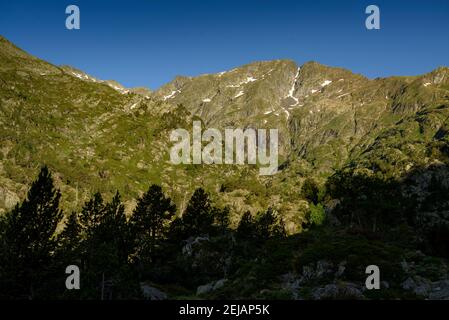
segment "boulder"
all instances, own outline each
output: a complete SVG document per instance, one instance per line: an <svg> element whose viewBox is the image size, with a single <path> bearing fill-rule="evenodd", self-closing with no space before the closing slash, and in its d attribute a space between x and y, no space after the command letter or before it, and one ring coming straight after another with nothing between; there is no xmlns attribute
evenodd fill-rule
<svg viewBox="0 0 449 320"><path fill-rule="evenodd" d="M145 299L150 300L166 300L167 298L167 294L156 288L151 286L144 283L140 283L140 287L143 295Z"/></svg>
<svg viewBox="0 0 449 320"><path fill-rule="evenodd" d="M193 248L197 245L204 241L209 241L209 237L191 237L183 242L185 242L185 244L182 249L183 256L184 255L191 256L193 252Z"/></svg>
<svg viewBox="0 0 449 320"><path fill-rule="evenodd" d="M414 293L419 296L423 296L426 297L429 295L431 288L431 284L430 280L427 279L419 276L413 276L415 277L410 277L405 280L401 285L404 290L412 291Z"/></svg>
<svg viewBox="0 0 449 320"><path fill-rule="evenodd" d="M198 287L197 290L196 294L199 295L206 294L213 291L217 290L223 287L227 280L228 279L219 279L221 280L214 281L204 285Z"/></svg>

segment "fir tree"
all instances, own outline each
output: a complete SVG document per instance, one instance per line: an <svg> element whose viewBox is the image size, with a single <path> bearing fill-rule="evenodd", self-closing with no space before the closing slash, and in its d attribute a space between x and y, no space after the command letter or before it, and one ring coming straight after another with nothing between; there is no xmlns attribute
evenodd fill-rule
<svg viewBox="0 0 449 320"><path fill-rule="evenodd" d="M271 206L268 210L263 213L259 214L256 223L257 235L260 240L266 240L274 236L285 236L285 230L284 226L283 221L278 218L278 214Z"/></svg>
<svg viewBox="0 0 449 320"><path fill-rule="evenodd" d="M176 212L176 207L172 202L170 198L165 196L160 186L155 185L151 185L146 193L138 199L137 205L134 211L130 222L133 234L136 240L135 244L137 253L143 261L147 257L151 260L156 248L160 243L161 240L165 237L169 223Z"/></svg>
<svg viewBox="0 0 449 320"><path fill-rule="evenodd" d="M33 182L25 200L6 215L4 222L4 231L2 237L2 259L1 264L5 270L3 276L9 280L6 290L10 290L10 294L17 297L27 297L33 300L38 294L39 286L49 275L53 261L53 255L57 247L57 241L55 235L56 229L62 218L63 214L59 208L60 192L55 188L51 174L45 165L39 173L37 180Z"/></svg>
<svg viewBox="0 0 449 320"><path fill-rule="evenodd" d="M208 194L201 188L195 189L195 191L190 200L182 217L182 221L183 233L184 237L197 236L210 233L214 218L213 213L214 208L212 206Z"/></svg>
<svg viewBox="0 0 449 320"><path fill-rule="evenodd" d="M75 261L80 259L79 252L79 247L81 240L81 225L79 224L78 217L76 212L72 212L67 219L67 221L63 230L58 237L61 252L63 259L69 263L74 263Z"/></svg>
<svg viewBox="0 0 449 320"><path fill-rule="evenodd" d="M214 218L214 222L218 229L221 235L225 234L229 227L230 221L230 210L228 206L224 207L226 208L220 209L216 208L213 213Z"/></svg>
<svg viewBox="0 0 449 320"><path fill-rule="evenodd" d="M242 216L236 231L236 234L239 239L253 239L256 233L256 228L255 223L251 214L250 211L246 211Z"/></svg>

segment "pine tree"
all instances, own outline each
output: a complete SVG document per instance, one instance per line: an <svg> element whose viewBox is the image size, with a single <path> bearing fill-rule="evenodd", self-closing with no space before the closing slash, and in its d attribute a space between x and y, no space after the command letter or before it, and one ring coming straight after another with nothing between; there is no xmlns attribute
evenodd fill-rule
<svg viewBox="0 0 449 320"><path fill-rule="evenodd" d="M79 252L79 248L81 237L81 225L79 224L78 217L76 212L72 212L67 219L67 221L63 230L58 236L58 241L60 245L60 248L63 259L70 263L70 262L74 263L74 260L80 259Z"/></svg>
<svg viewBox="0 0 449 320"><path fill-rule="evenodd" d="M165 196L160 186L156 185L151 185L148 190L143 196L139 198L131 220L131 226L133 234L136 240L136 250L142 260L146 260L147 257L151 261L156 248L160 242L165 236L169 222L170 222L176 211L176 207L172 202L170 198Z"/></svg>
<svg viewBox="0 0 449 320"><path fill-rule="evenodd" d="M281 236L285 234L285 230L284 227L283 222L278 219L277 213L271 206L268 210L258 215L256 223L257 235L260 240L266 240L274 236Z"/></svg>
<svg viewBox="0 0 449 320"><path fill-rule="evenodd" d="M216 208L213 212L214 220L215 225L217 226L220 233L220 234L224 235L228 229L229 228L230 220L230 210L228 206L224 207L226 208L220 209Z"/></svg>
<svg viewBox="0 0 449 320"><path fill-rule="evenodd" d="M90 200L85 203L81 211L80 218L80 223L82 231L82 234L85 239L91 236L91 234L100 223L105 213L105 205L101 194L97 191Z"/></svg>
<svg viewBox="0 0 449 320"><path fill-rule="evenodd" d="M236 231L236 234L239 239L250 239L254 237L256 233L256 228L255 223L251 214L250 211L246 211L242 216Z"/></svg>
<svg viewBox="0 0 449 320"><path fill-rule="evenodd" d="M112 297L112 286L116 293L126 291L127 289L123 282L125 278L130 277L128 258L131 252L133 239L126 218L120 195L117 191L111 202L104 204L102 197L99 193L95 194L84 206L80 217L82 228L82 256L84 260L85 287L88 297L97 299L101 297L100 291L106 286L108 292L107 296ZM127 286L133 290L134 286Z"/></svg>
<svg viewBox="0 0 449 320"><path fill-rule="evenodd" d="M2 240L2 264L4 271L3 277L9 277L9 284L14 288L9 288L11 293L20 297L28 296L32 300L39 289L39 284L45 280L51 267L53 255L57 247L57 240L55 236L56 229L62 218L63 214L59 208L60 192L55 188L51 174L45 165L39 173L37 180L33 182L25 200L6 215Z"/></svg>
<svg viewBox="0 0 449 320"><path fill-rule="evenodd" d="M118 191L111 201L112 202L107 203L101 211L102 215L98 216L98 223L94 223L92 226L92 230L87 230L90 237L88 241L91 242L91 246L95 248L101 248L105 249L100 253L106 258L103 260L98 258L100 249L90 253L95 255L95 260L104 268L114 268L114 263L117 268L122 264L126 264L131 245L130 234L124 211L124 207L121 201L120 193L119 195Z"/></svg>
<svg viewBox="0 0 449 320"><path fill-rule="evenodd" d="M190 200L182 217L182 221L184 237L197 236L210 233L214 218L213 213L214 208L212 206L208 194L201 188L195 189L195 191Z"/></svg>

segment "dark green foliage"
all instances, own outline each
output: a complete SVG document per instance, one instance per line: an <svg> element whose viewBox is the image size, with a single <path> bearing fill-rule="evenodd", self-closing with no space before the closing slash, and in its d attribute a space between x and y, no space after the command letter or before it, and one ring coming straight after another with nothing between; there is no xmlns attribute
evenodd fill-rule
<svg viewBox="0 0 449 320"><path fill-rule="evenodd" d="M236 234L239 239L251 239L255 237L257 232L256 227L251 214L248 210L242 216L236 231Z"/></svg>
<svg viewBox="0 0 449 320"><path fill-rule="evenodd" d="M355 173L348 171L339 171L329 179L327 185L327 189L332 197L340 200L341 202L336 211L337 216L344 222L352 226L356 225L365 228L370 229L374 232L380 228L387 228L391 225L397 225L412 220L411 213L413 213L413 199L404 198L401 192L400 185L394 180L390 178L385 179L376 175L367 175Z"/></svg>
<svg viewBox="0 0 449 320"><path fill-rule="evenodd" d="M179 220L173 224L171 232L173 236L179 239L184 240L190 237L205 235L209 233L213 230L214 214L215 209L212 206L208 194L201 188L196 189L189 202L181 218L176 219Z"/></svg>
<svg viewBox="0 0 449 320"><path fill-rule="evenodd" d="M172 203L171 199L165 196L160 186L155 185L151 185L146 193L142 197L138 199L137 206L130 221L131 226L131 230L136 241L135 244L135 254L142 257L144 256L150 258L150 261L155 252L156 248L159 246L166 235L169 224L176 211L176 206Z"/></svg>
<svg viewBox="0 0 449 320"><path fill-rule="evenodd" d="M278 236L282 237L286 235L285 230L282 219L279 218L277 213L271 206L268 210L258 215L256 221L256 230L258 239L262 240L266 240L272 237L276 237Z"/></svg>
<svg viewBox="0 0 449 320"><path fill-rule="evenodd" d="M93 196L90 200L85 203L81 211L80 217L80 221L81 227L83 231L83 235L84 239L92 237L92 233L98 227L102 220L104 214L105 208L104 202L101 194L97 192Z"/></svg>
<svg viewBox="0 0 449 320"><path fill-rule="evenodd" d="M76 212L72 212L68 217L64 229L58 236L58 241L61 249L59 250L63 254L66 261L76 261L79 256L79 245L81 241L81 225L79 224L78 217Z"/></svg>
<svg viewBox="0 0 449 320"><path fill-rule="evenodd" d="M328 183L329 196L340 199L340 205L333 211L344 224L339 228L323 223L325 216L324 204L311 202L307 227L313 226L299 235L287 237L283 221L275 209L271 207L253 217L249 211L243 215L235 231L230 229L230 209L215 207L204 189L197 189L190 200L182 217L172 220L176 210L170 198L164 195L160 186L152 185L137 201L137 205L129 221L125 217L124 207L118 193L107 203L99 192L85 203L79 214L74 212L67 216L64 227L57 235L56 228L63 218L58 206L60 194L54 189L48 169L44 168L31 188L27 200L0 219L0 298L127 299L142 298L138 283L142 281L156 284L171 295L194 296L197 287L219 279L227 279L223 288L200 296L204 298L292 298L291 292L279 287L280 276L290 272L300 274L305 266L316 267L318 261L327 261L335 267L345 261L344 281L360 282L365 279L366 265L375 264L381 268L383 280L390 282L391 288L381 293L366 293L367 298L411 297L400 285L407 277L401 267L402 260L416 260L416 274L438 280L448 272L442 260L432 260L417 253L414 228L421 220L408 216L404 211L405 205L397 190L399 184L393 180L345 172L337 172ZM427 210L436 210L446 205L446 185L434 176L429 183L427 197L421 206ZM443 256L448 249L439 242L447 242L447 230L441 224L425 230L427 251ZM81 291L66 290L64 269L71 264L79 265L81 272ZM307 281L300 293L309 298L311 288L334 281L334 272ZM30 266L25 261L39 261ZM32 218L33 225L24 217Z"/></svg>
<svg viewBox="0 0 449 320"><path fill-rule="evenodd" d="M223 235L228 231L230 223L230 211L229 207L226 207L222 209L216 208L214 208L213 216L214 218L214 224L217 228L220 234Z"/></svg>
<svg viewBox="0 0 449 320"><path fill-rule="evenodd" d="M317 261L324 260L333 263L335 266L344 261L346 262L345 267L345 279L352 281L358 281L365 278L365 268L372 264L378 265L382 273L382 279L391 283L401 281L403 276L403 271L400 264L407 249L405 248L385 243L381 241L377 240L368 239L362 236L356 236L343 233L337 236L331 233L326 233L315 239L309 244L297 258L295 263L295 267L298 273L302 272L304 266L311 265L315 265ZM325 281L329 279L321 279L321 281Z"/></svg>
<svg viewBox="0 0 449 320"><path fill-rule="evenodd" d="M316 205L312 203L309 207L309 210L306 217L307 219L307 224L311 226L319 226L323 224L325 220L326 217L325 210L322 204L316 204Z"/></svg>
<svg viewBox="0 0 449 320"><path fill-rule="evenodd" d="M314 204L318 204L320 194L320 190L317 184L314 179L310 178L306 178L304 182L302 188L302 195L308 200Z"/></svg>
<svg viewBox="0 0 449 320"><path fill-rule="evenodd" d="M124 212L124 207L120 199L118 192L109 203L103 204L101 197L97 195L87 203L83 209L83 220L88 222L84 232L83 252L81 254L84 258L84 264L87 279L83 290L85 290L87 295L93 295L97 294L96 298L100 298L101 288L103 285L103 279L113 284L113 289L119 292L110 292L109 297L119 296L129 289L121 286L122 281L129 271L128 264L128 257L131 252L132 246L132 240L131 233Z"/></svg>
<svg viewBox="0 0 449 320"><path fill-rule="evenodd" d="M43 167L38 176L37 180L33 182L25 200L6 215L2 222L3 228L1 236L1 265L2 273L0 291L0 296L6 296L10 295L22 298L35 298L41 295L42 284L52 275L53 255L57 248L57 243L55 235L56 229L62 218L62 213L59 208L60 192L55 189L52 177L47 167Z"/></svg>

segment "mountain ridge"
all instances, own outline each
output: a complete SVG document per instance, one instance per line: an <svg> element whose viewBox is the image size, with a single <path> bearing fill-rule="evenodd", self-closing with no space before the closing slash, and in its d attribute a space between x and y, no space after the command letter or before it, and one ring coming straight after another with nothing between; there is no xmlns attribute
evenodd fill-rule
<svg viewBox="0 0 449 320"><path fill-rule="evenodd" d="M221 204L230 205L236 215L235 222L244 211L258 212L271 205L284 216L289 233L299 231L310 205L299 193L306 178L312 177L322 184L339 170L350 168L400 177L412 168L445 160L445 153L449 83L449 68L440 67L425 75L371 79L342 68L328 67L312 61L299 66L292 60L277 60L252 63L220 73L191 77L178 77L155 91L139 93L118 86L114 83L106 83L84 73L74 76L72 67L58 67L28 55L7 41L0 37L0 121L2 128L0 209L8 210L25 195L26 186L44 162L54 171L58 185L64 192L63 202L67 211L77 208L96 190L111 196L117 189L123 194L129 212L135 204L133 199L144 191L150 181L162 184L182 212L188 196L196 186L202 185L209 191L226 190L220 193ZM255 128L279 128L280 172L273 177L259 177L255 166L172 166L168 159L169 131L178 128L191 128L191 120L202 119L205 126L221 129L226 127ZM432 138L438 133L439 140Z"/></svg>

